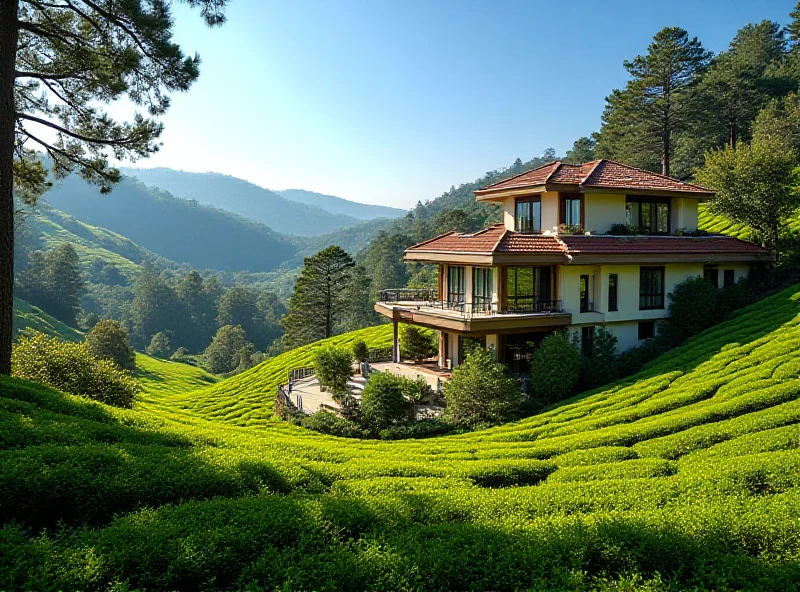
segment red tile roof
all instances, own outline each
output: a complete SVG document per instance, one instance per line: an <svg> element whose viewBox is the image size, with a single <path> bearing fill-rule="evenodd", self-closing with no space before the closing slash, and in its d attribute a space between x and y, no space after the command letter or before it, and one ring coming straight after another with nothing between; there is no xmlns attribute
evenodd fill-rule
<svg viewBox="0 0 800 592"><path fill-rule="evenodd" d="M658 254L708 254L727 253L768 254L767 250L755 244L732 237L717 235L701 237L653 236L561 235L560 239L565 245L570 255L585 254L643 254L647 253Z"/></svg>
<svg viewBox="0 0 800 592"><path fill-rule="evenodd" d="M602 159L578 165L557 161L497 183L488 186L475 192L478 196L514 189L531 188L548 184L567 185L575 185L576 192L588 188L619 189L631 191L657 191L685 193L709 197L714 195L711 190L662 175L606 159Z"/></svg>
<svg viewBox="0 0 800 592"><path fill-rule="evenodd" d="M760 246L732 237L717 235L701 237L653 236L564 235L523 234L507 230L502 224L497 224L477 232L463 234L456 232L447 233L410 247L407 252L470 254L519 253L535 253L562 254L566 257L587 254L729 254L768 255L768 251Z"/></svg>

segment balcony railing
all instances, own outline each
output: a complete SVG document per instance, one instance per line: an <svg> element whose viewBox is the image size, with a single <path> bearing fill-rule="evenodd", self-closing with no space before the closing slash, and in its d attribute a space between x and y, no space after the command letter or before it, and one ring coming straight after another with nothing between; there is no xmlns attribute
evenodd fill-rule
<svg viewBox="0 0 800 592"><path fill-rule="evenodd" d="M407 303L420 309L431 309L455 312L466 318L482 316L538 314L557 314L563 312L562 301L529 297L518 297L511 299L504 305L493 301L488 297L476 297L474 302L439 300L436 297L438 293L434 290L407 289L383 289L379 295L379 301L386 304Z"/></svg>
<svg viewBox="0 0 800 592"><path fill-rule="evenodd" d="M381 290L379 294L379 301L386 303L409 302L428 302L435 301L439 295L437 289L427 288L418 289L408 288L398 288L396 289L389 289Z"/></svg>

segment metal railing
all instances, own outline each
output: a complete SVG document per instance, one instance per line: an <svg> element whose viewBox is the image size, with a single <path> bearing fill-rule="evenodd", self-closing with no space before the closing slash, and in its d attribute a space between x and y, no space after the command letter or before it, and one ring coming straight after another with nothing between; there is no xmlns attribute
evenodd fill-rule
<svg viewBox="0 0 800 592"><path fill-rule="evenodd" d="M435 301L438 296L438 290L431 288L423 288L419 289L409 288L398 288L394 289L387 289L379 291L379 301L386 303L409 302L424 302Z"/></svg>
<svg viewBox="0 0 800 592"><path fill-rule="evenodd" d="M288 382L290 383L310 377L315 375L317 370L312 366L307 366L309 367L304 367L292 369L289 370L288 375Z"/></svg>
<svg viewBox="0 0 800 592"><path fill-rule="evenodd" d="M562 301L560 300L541 299L537 298L518 297L509 301L501 311L502 314L555 314L563 312Z"/></svg>

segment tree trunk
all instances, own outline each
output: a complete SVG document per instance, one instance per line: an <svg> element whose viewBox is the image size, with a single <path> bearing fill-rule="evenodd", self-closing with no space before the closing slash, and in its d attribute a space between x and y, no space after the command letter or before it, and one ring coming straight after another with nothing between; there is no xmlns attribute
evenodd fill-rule
<svg viewBox="0 0 800 592"><path fill-rule="evenodd" d="M736 130L736 124L734 120L729 120L729 144L731 148L735 150L736 146L737 137Z"/></svg>
<svg viewBox="0 0 800 592"><path fill-rule="evenodd" d="M663 136L662 168L662 174L666 176L670 176L670 147L671 135L669 125L667 124L664 129Z"/></svg>
<svg viewBox="0 0 800 592"><path fill-rule="evenodd" d="M13 170L15 131L14 76L18 37L17 21L18 9L18 0L0 0L0 375L9 375L11 370L11 351L13 332L14 225Z"/></svg>

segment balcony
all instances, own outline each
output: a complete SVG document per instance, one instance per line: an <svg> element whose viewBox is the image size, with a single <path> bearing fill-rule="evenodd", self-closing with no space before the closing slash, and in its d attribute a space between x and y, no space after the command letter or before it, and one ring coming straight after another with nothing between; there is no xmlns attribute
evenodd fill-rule
<svg viewBox="0 0 800 592"><path fill-rule="evenodd" d="M488 297L477 297L472 302L439 300L435 289L386 289L380 292L378 301L375 305L375 310L382 315L394 320L440 329L462 332L476 332L509 329L524 329L568 325L571 320L571 314L563 312L561 300L548 300L531 297L519 297L510 299L505 303L492 302Z"/></svg>

